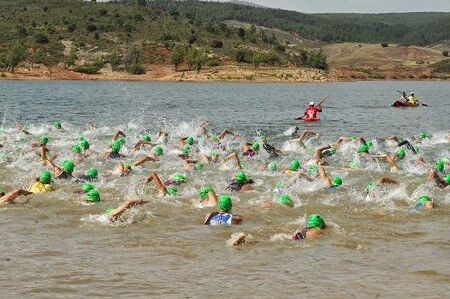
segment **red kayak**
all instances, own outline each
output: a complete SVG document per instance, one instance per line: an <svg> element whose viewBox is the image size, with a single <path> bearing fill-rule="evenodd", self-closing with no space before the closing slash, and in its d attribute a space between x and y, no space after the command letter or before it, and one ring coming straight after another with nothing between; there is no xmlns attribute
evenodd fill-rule
<svg viewBox="0 0 450 299"><path fill-rule="evenodd" d="M394 102L391 106L396 107L415 107L419 106L419 103L415 104L412 104L398 100Z"/></svg>

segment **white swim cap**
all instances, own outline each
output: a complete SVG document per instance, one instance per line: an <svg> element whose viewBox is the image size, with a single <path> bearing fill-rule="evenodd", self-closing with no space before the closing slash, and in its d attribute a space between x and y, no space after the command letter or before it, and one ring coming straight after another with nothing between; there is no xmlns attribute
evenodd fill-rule
<svg viewBox="0 0 450 299"><path fill-rule="evenodd" d="M411 92L411 95L414 95L414 92Z"/></svg>
<svg viewBox="0 0 450 299"><path fill-rule="evenodd" d="M310 102L309 104L310 106L314 106L314 102Z"/></svg>

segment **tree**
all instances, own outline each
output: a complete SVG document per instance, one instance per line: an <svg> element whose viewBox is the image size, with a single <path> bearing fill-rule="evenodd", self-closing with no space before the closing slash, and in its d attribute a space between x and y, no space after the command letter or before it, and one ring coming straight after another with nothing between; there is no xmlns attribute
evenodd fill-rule
<svg viewBox="0 0 450 299"><path fill-rule="evenodd" d="M120 57L117 53L118 52L114 52L110 55L109 59L111 68L112 71L116 71L118 68L118 67L122 62L121 58Z"/></svg>
<svg viewBox="0 0 450 299"><path fill-rule="evenodd" d="M238 36L240 37L244 37L245 35L245 30L241 27L239 27L237 33Z"/></svg>
<svg viewBox="0 0 450 299"><path fill-rule="evenodd" d="M179 44L175 44L170 54L171 59L173 66L174 64L175 71L178 71L178 66L183 62L185 53L185 49L183 45Z"/></svg>
<svg viewBox="0 0 450 299"><path fill-rule="evenodd" d="M42 47L38 47L40 48L35 49L34 53L32 57L32 62L38 64L44 63L45 55L44 51Z"/></svg>
<svg viewBox="0 0 450 299"><path fill-rule="evenodd" d="M15 69L21 61L25 59L26 50L24 46L20 41L21 40L15 40L11 46L8 53L7 58L7 65L12 71L14 74Z"/></svg>
<svg viewBox="0 0 450 299"><path fill-rule="evenodd" d="M203 47L198 47L194 45L189 48L188 53L188 62L191 70L194 66L198 73L200 72L202 66L208 59L207 50Z"/></svg>
<svg viewBox="0 0 450 299"><path fill-rule="evenodd" d="M64 65L66 68L69 67L74 66L76 61L78 57L77 56L75 47L71 47L71 49L69 53L65 56L64 61Z"/></svg>
<svg viewBox="0 0 450 299"><path fill-rule="evenodd" d="M259 52L255 52L254 51L252 61L255 69L256 71L262 61L263 59L263 54Z"/></svg>
<svg viewBox="0 0 450 299"><path fill-rule="evenodd" d="M313 52L309 54L308 59L308 65L311 67L319 69L326 70L328 69L328 65L326 61L326 56L323 52L323 49L321 49L317 52L313 51Z"/></svg>

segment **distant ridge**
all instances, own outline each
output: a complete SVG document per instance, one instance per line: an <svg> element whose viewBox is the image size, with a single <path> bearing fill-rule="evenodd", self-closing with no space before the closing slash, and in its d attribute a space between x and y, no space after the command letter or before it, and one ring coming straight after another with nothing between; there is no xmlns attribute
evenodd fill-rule
<svg viewBox="0 0 450 299"><path fill-rule="evenodd" d="M229 3L241 5L256 7L264 7L264 6L256 4L251 2L245 1L234 0L230 0Z"/></svg>

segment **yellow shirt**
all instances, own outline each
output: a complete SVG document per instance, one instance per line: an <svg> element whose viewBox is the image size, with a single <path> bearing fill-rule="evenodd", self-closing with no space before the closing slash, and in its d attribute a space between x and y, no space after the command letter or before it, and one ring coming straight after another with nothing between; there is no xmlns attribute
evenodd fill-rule
<svg viewBox="0 0 450 299"><path fill-rule="evenodd" d="M53 187L49 184L44 184L38 181L34 183L32 183L34 184L30 187L29 192L35 193L39 193L41 194L53 191Z"/></svg>

